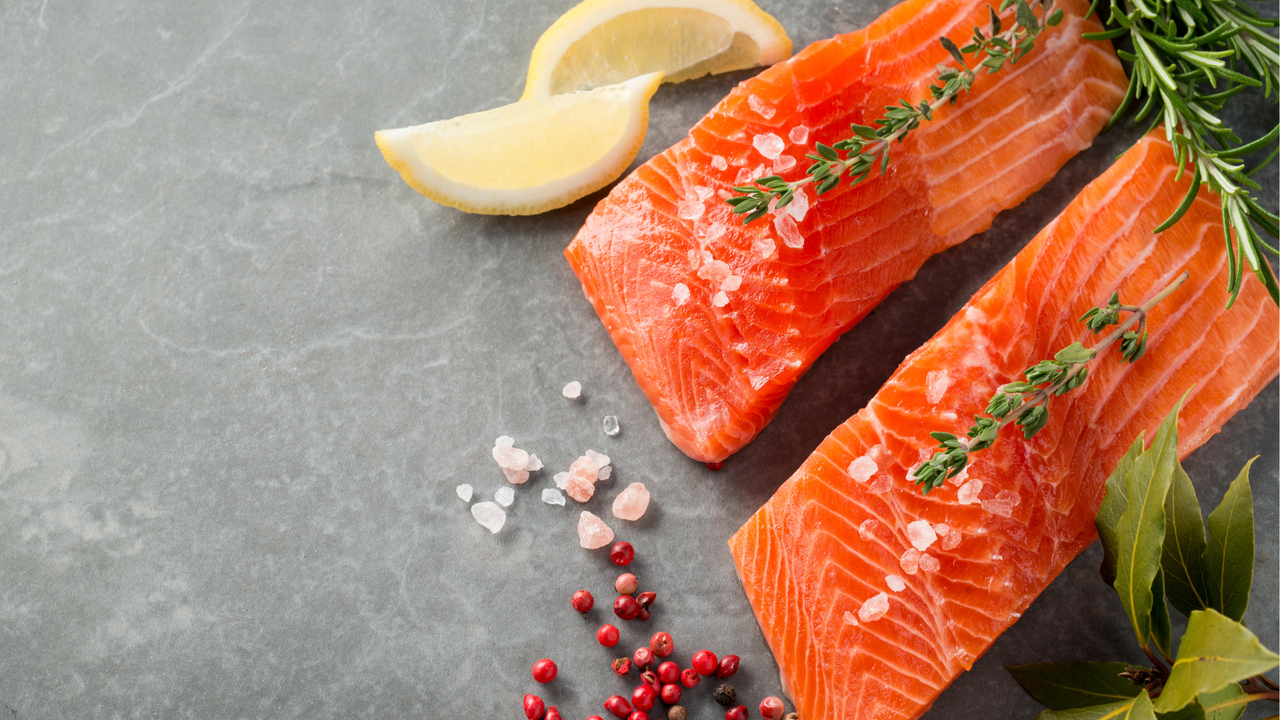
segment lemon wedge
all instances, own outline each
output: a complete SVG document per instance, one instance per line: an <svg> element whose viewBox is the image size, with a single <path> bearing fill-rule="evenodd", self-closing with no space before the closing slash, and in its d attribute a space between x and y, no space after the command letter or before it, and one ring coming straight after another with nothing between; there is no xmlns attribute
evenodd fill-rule
<svg viewBox="0 0 1280 720"><path fill-rule="evenodd" d="M648 120L648 103L662 80L662 72L654 72L620 83L586 91L516 103L491 110L417 126L376 132L375 139L386 160L412 188L438 203L474 214L532 215L569 204L617 179L635 157L644 141Z"/></svg>
<svg viewBox="0 0 1280 720"><path fill-rule="evenodd" d="M708 74L772 64L790 57L792 45L780 23L749 0L586 0L563 15L541 36L533 52L522 100L546 97L620 82L642 74L662 70L667 82L679 82Z"/></svg>

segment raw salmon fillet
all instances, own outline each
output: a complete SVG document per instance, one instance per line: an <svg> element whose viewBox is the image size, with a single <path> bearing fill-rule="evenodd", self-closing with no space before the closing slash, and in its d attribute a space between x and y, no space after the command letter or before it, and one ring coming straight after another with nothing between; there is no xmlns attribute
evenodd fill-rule
<svg viewBox="0 0 1280 720"><path fill-rule="evenodd" d="M1180 416L1180 456L1199 446L1278 374L1280 317L1258 282L1247 282L1235 307L1227 311L1226 260L1218 200L1204 189L1182 221L1158 237L1149 232L1176 209L1190 180L1174 183L1175 159L1163 137L1147 136L1087 188L933 338L907 358L867 407L836 429L729 542L742 582L798 712L804 720L889 720L918 717L1096 536L1093 521L1110 471L1141 430L1150 435L1190 388ZM1093 365L1085 385L1051 401L1048 426L1028 442L1008 427L993 448L973 454L962 484L949 483L925 496L906 477L935 444L927 435L936 429L961 435L999 385L1021 378L1021 371L1075 341L1094 342L1078 317L1119 290L1123 303L1140 304L1186 269L1191 279L1149 314L1150 344L1146 356L1130 366L1112 348ZM911 575L909 524L922 520L951 530L927 548ZM869 620L866 604L884 592L888 611ZM904 578L905 588L895 593L885 579L892 574Z"/></svg>
<svg viewBox="0 0 1280 720"><path fill-rule="evenodd" d="M788 208L744 228L725 202L730 187L773 172L789 179L803 178L814 140L830 144L848 136L850 123L870 124L899 99L927 99L936 64L950 60L938 41L944 35L964 46L974 25L989 25L987 0L907 0L863 30L818 43L739 86L677 144L639 168L600 202L565 254L671 440L690 457L707 462L721 460L750 442L770 420L793 386L819 355L898 285L913 277L926 258L988 228L997 212L1016 205L1049 180L1066 161L1089 144L1122 99L1128 81L1109 44L1082 40L1081 32L1102 29L1084 18L1086 0L1059 2L1067 19L1044 34L1030 56L994 75L981 74L972 91L893 147L887 175L815 198L811 186Z"/></svg>

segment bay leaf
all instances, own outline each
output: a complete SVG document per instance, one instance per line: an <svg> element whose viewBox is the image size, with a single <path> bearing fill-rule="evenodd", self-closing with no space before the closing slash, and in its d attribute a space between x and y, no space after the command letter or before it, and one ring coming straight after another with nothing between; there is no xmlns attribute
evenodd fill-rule
<svg viewBox="0 0 1280 720"><path fill-rule="evenodd" d="M1191 612L1176 658L1162 692L1154 706L1158 712L1164 713L1181 709L1201 694L1219 691L1228 685L1274 668L1280 660L1280 656L1262 646L1257 637L1239 622L1212 609Z"/></svg>
<svg viewBox="0 0 1280 720"><path fill-rule="evenodd" d="M1140 693L1142 688L1134 685L1127 678L1119 677L1129 664L1121 662L1079 662L1075 663L1045 663L1005 667L1031 696L1051 710L1065 710L1128 700Z"/></svg>
<svg viewBox="0 0 1280 720"><path fill-rule="evenodd" d="M1254 561L1254 531L1252 498L1248 475L1254 459L1249 461L1229 487L1218 507L1210 513L1208 520L1208 540L1203 555L1203 563L1207 582L1210 607L1235 620L1242 619L1248 604Z"/></svg>
<svg viewBox="0 0 1280 720"><path fill-rule="evenodd" d="M1206 544L1202 512L1192 483L1180 464L1175 464L1169 493L1165 499L1166 531L1162 554L1161 563L1165 576L1165 592L1171 604L1184 615L1207 607L1208 592L1205 580L1203 555Z"/></svg>
<svg viewBox="0 0 1280 720"><path fill-rule="evenodd" d="M1036 720L1156 720L1152 704L1146 692L1142 691L1132 699L1106 704L1060 711L1047 710L1038 715Z"/></svg>

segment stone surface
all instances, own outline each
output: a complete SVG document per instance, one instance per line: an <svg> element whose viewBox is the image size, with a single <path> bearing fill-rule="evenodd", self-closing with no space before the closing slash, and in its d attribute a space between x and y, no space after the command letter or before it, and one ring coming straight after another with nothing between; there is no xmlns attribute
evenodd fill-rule
<svg viewBox="0 0 1280 720"><path fill-rule="evenodd" d="M725 542L836 424L860 409L904 357L939 329L972 293L1140 132L1129 124L1100 139L1024 205L998 217L991 230L935 258L817 362L759 438L714 473L671 447L560 253L602 194L531 219L471 216L437 206L408 188L380 157L373 132L488 109L518 99L533 43L575 0L470 2L431 0L132 3L13 0L0 6L0 567L0 718L144 717L193 718L516 717L534 659L561 662L561 678L538 692L572 718L592 714L619 686L592 634L612 614L604 601L585 620L566 605L577 586L606 597L617 570L602 551L577 547L577 512L605 513L620 487L643 481L661 501L617 532L639 551L631 569L661 596L649 623L621 623L624 647L638 646L660 625L682 646L742 656L735 684L749 705L781 692L775 667L734 572ZM1001 663L1136 657L1119 605L1101 589L1095 545L941 698L925 719L1032 718L1040 709L1016 687ZM1252 455L1260 543L1250 627L1276 648L1277 384L1186 463L1208 505ZM654 98L642 160L669 146L749 71L662 88ZM483 499L508 484L491 457L492 438L509 435L547 464L520 487L501 533L490 535L454 493L465 482ZM790 31L797 47L871 22L889 1L760 0ZM561 507L534 501L586 446L608 453L616 470L586 506ZM1231 119L1251 137L1275 116L1275 105L1250 96ZM691 718L716 712L708 692L686 693ZM606 438L599 418L616 413L627 432ZM1258 175L1272 204L1277 194L1275 166ZM575 379L589 390L572 402L560 394Z"/></svg>

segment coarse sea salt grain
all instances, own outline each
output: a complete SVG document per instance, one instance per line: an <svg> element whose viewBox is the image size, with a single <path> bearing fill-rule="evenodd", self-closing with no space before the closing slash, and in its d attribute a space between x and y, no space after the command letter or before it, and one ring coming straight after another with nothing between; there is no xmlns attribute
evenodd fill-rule
<svg viewBox="0 0 1280 720"><path fill-rule="evenodd" d="M791 129L788 134L788 139L794 144L800 145L806 143L809 133L809 128L803 125L799 125Z"/></svg>
<svg viewBox="0 0 1280 720"><path fill-rule="evenodd" d="M766 120L770 119L776 114L776 108L771 105L756 95L750 95L748 98L748 104L750 108Z"/></svg>
<svg viewBox="0 0 1280 720"><path fill-rule="evenodd" d="M795 166L796 162L795 158L789 155L780 155L775 161L772 168L775 174L779 174Z"/></svg>
<svg viewBox="0 0 1280 720"><path fill-rule="evenodd" d="M859 534L862 540L870 540L874 537L874 533L879 524L877 520L873 519L866 519L859 526Z"/></svg>
<svg viewBox="0 0 1280 720"><path fill-rule="evenodd" d="M926 402L932 405L940 402L950 384L947 372L944 368L943 370L929 371L926 376Z"/></svg>
<svg viewBox="0 0 1280 720"><path fill-rule="evenodd" d="M984 485L982 480L974 478L962 485L957 493L957 502L962 505L968 505L980 502L979 495Z"/></svg>
<svg viewBox="0 0 1280 720"><path fill-rule="evenodd" d="M782 214L774 217L774 226L782 240L783 244L794 249L800 249L804 247L805 240L803 236L800 232L795 220L790 214Z"/></svg>
<svg viewBox="0 0 1280 720"><path fill-rule="evenodd" d="M582 387L581 383L577 381L572 381L565 385L562 390L562 394L565 398L572 399L576 399L581 395Z"/></svg>
<svg viewBox="0 0 1280 720"><path fill-rule="evenodd" d="M596 464L597 468L602 468L611 464L610 458L606 455L593 450L594 449L589 449L582 455Z"/></svg>
<svg viewBox="0 0 1280 720"><path fill-rule="evenodd" d="M514 440L511 436L499 436L495 441L495 446L500 447L512 447L514 444Z"/></svg>
<svg viewBox="0 0 1280 720"><path fill-rule="evenodd" d="M716 155L711 158L711 163L712 167L719 171L727 170L728 164L724 157Z"/></svg>
<svg viewBox="0 0 1280 720"><path fill-rule="evenodd" d="M700 202L688 200L683 200L678 203L678 217L685 220L694 220L699 218L705 213L705 205Z"/></svg>
<svg viewBox="0 0 1280 720"><path fill-rule="evenodd" d="M499 466L505 469L518 470L526 469L529 459L529 453L522 449L504 445L495 445L492 450L492 456Z"/></svg>
<svg viewBox="0 0 1280 720"><path fill-rule="evenodd" d="M909 540L915 549L924 551L937 540L937 535L930 523L925 520L917 520L908 524L906 529Z"/></svg>
<svg viewBox="0 0 1280 720"><path fill-rule="evenodd" d="M570 473L566 471L557 473L552 477L556 485L559 489L564 490L566 487L567 482L570 476Z"/></svg>
<svg viewBox="0 0 1280 720"><path fill-rule="evenodd" d="M614 516L622 520L633 521L640 519L646 511L650 501L650 494L643 484L636 482L629 485L616 497L612 505L612 512Z"/></svg>
<svg viewBox="0 0 1280 720"><path fill-rule="evenodd" d="M853 613L849 611L844 611L843 618L844 624L856 626L859 624L857 618Z"/></svg>
<svg viewBox="0 0 1280 720"><path fill-rule="evenodd" d="M594 483L584 479L580 476L576 474L571 474L566 483L565 491L568 496L580 503L584 503L590 500L594 493Z"/></svg>
<svg viewBox="0 0 1280 720"><path fill-rule="evenodd" d="M906 588L904 579L896 575L887 575L885 579L887 586L894 592L899 592Z"/></svg>
<svg viewBox="0 0 1280 720"><path fill-rule="evenodd" d="M714 283L720 283L733 275L732 269L727 263L717 260L711 260L703 265L698 271L698 276Z"/></svg>
<svg viewBox="0 0 1280 720"><path fill-rule="evenodd" d="M1020 496L1015 492L1005 490L998 493L995 497L982 501L982 506L984 510L1003 517L1008 517L1012 515L1013 510L1020 502Z"/></svg>
<svg viewBox="0 0 1280 720"><path fill-rule="evenodd" d="M501 487L495 493L495 499L502 507L508 507L514 502L514 490L509 487Z"/></svg>
<svg viewBox="0 0 1280 720"><path fill-rule="evenodd" d="M606 415L602 421L602 428L604 433L608 436L613 437L618 435L620 431L620 426L617 416L613 415Z"/></svg>
<svg viewBox="0 0 1280 720"><path fill-rule="evenodd" d="M457 486L455 490L459 498L465 502L469 502L473 496L473 488L470 484L464 483Z"/></svg>
<svg viewBox="0 0 1280 720"><path fill-rule="evenodd" d="M958 473L952 475L947 478L947 483L959 486L961 485L967 480L969 467L967 466Z"/></svg>
<svg viewBox="0 0 1280 720"><path fill-rule="evenodd" d="M745 186L753 181L756 176L750 168L744 167L740 169L735 177L734 184L738 186Z"/></svg>
<svg viewBox="0 0 1280 720"><path fill-rule="evenodd" d="M810 206L808 197L803 187L794 192L793 198L792 202L787 205L785 209L797 222L803 221L806 216Z"/></svg>
<svg viewBox="0 0 1280 720"><path fill-rule="evenodd" d="M673 287L672 294L673 300L677 306L682 306L690 299L691 293L687 285L683 283L678 283Z"/></svg>
<svg viewBox="0 0 1280 720"><path fill-rule="evenodd" d="M501 468L502 471L507 480L513 484L523 484L529 480L529 471L525 469L518 470L514 470L510 468Z"/></svg>
<svg viewBox="0 0 1280 720"><path fill-rule="evenodd" d="M541 498L544 503L552 505L564 506L566 502L564 495L558 490L554 488L546 488L542 490Z"/></svg>
<svg viewBox="0 0 1280 720"><path fill-rule="evenodd" d="M918 563L919 571L934 573L940 569L940 561L931 555L927 554L922 554Z"/></svg>
<svg viewBox="0 0 1280 720"><path fill-rule="evenodd" d="M534 454L530 453L525 469L529 471L537 471L543 469L544 465L542 461Z"/></svg>
<svg viewBox="0 0 1280 720"><path fill-rule="evenodd" d="M731 276L723 280L720 287L722 291L730 292L738 290L742 282L742 277L735 275L731 275Z"/></svg>
<svg viewBox="0 0 1280 720"><path fill-rule="evenodd" d="M948 551L953 549L959 545L963 538L962 534L956 530L952 530L949 534L942 538L940 545L943 550Z"/></svg>
<svg viewBox="0 0 1280 720"><path fill-rule="evenodd" d="M875 494L880 494L889 491L892 487L892 481L889 475L881 474L875 478L868 487L868 491Z"/></svg>
<svg viewBox="0 0 1280 720"><path fill-rule="evenodd" d="M587 511L582 511L578 525L578 531L581 548L589 549L595 549L606 546L614 540L614 533L599 517Z"/></svg>
<svg viewBox="0 0 1280 720"><path fill-rule="evenodd" d="M597 480L608 480L611 476L612 470L611 466L606 465L598 470L597 476Z"/></svg>
<svg viewBox="0 0 1280 720"><path fill-rule="evenodd" d="M715 224L706 227L703 237L704 241L708 243L712 242L724 235L727 231L724 225Z"/></svg>
<svg viewBox="0 0 1280 720"><path fill-rule="evenodd" d="M495 503L486 501L477 503L471 506L471 513L476 521L495 535L505 525L506 515L504 510Z"/></svg>
<svg viewBox="0 0 1280 720"><path fill-rule="evenodd" d="M773 160L779 157L785 147L785 143L782 138L772 133L764 133L755 136L752 141L753 146L764 157L770 160Z"/></svg>
<svg viewBox="0 0 1280 720"><path fill-rule="evenodd" d="M875 461L870 456L861 456L853 461L848 467L848 474L857 482L864 483L868 481L879 469Z"/></svg>
<svg viewBox="0 0 1280 720"><path fill-rule="evenodd" d="M921 553L917 550L913 548L905 551L900 557L900 565L904 572L909 575L914 575L918 570Z"/></svg>
<svg viewBox="0 0 1280 720"><path fill-rule="evenodd" d="M712 303L713 307L722 307L728 304L729 300L728 296L723 291L719 291L713 296Z"/></svg>
<svg viewBox="0 0 1280 720"><path fill-rule="evenodd" d="M776 248L776 244L771 237L764 236L756 239L752 245L752 251L762 258L767 259L774 254Z"/></svg>
<svg viewBox="0 0 1280 720"><path fill-rule="evenodd" d="M859 610L858 615L859 619L863 622L872 622L879 619L885 615L889 608L889 600L887 594L882 592L866 601Z"/></svg>

